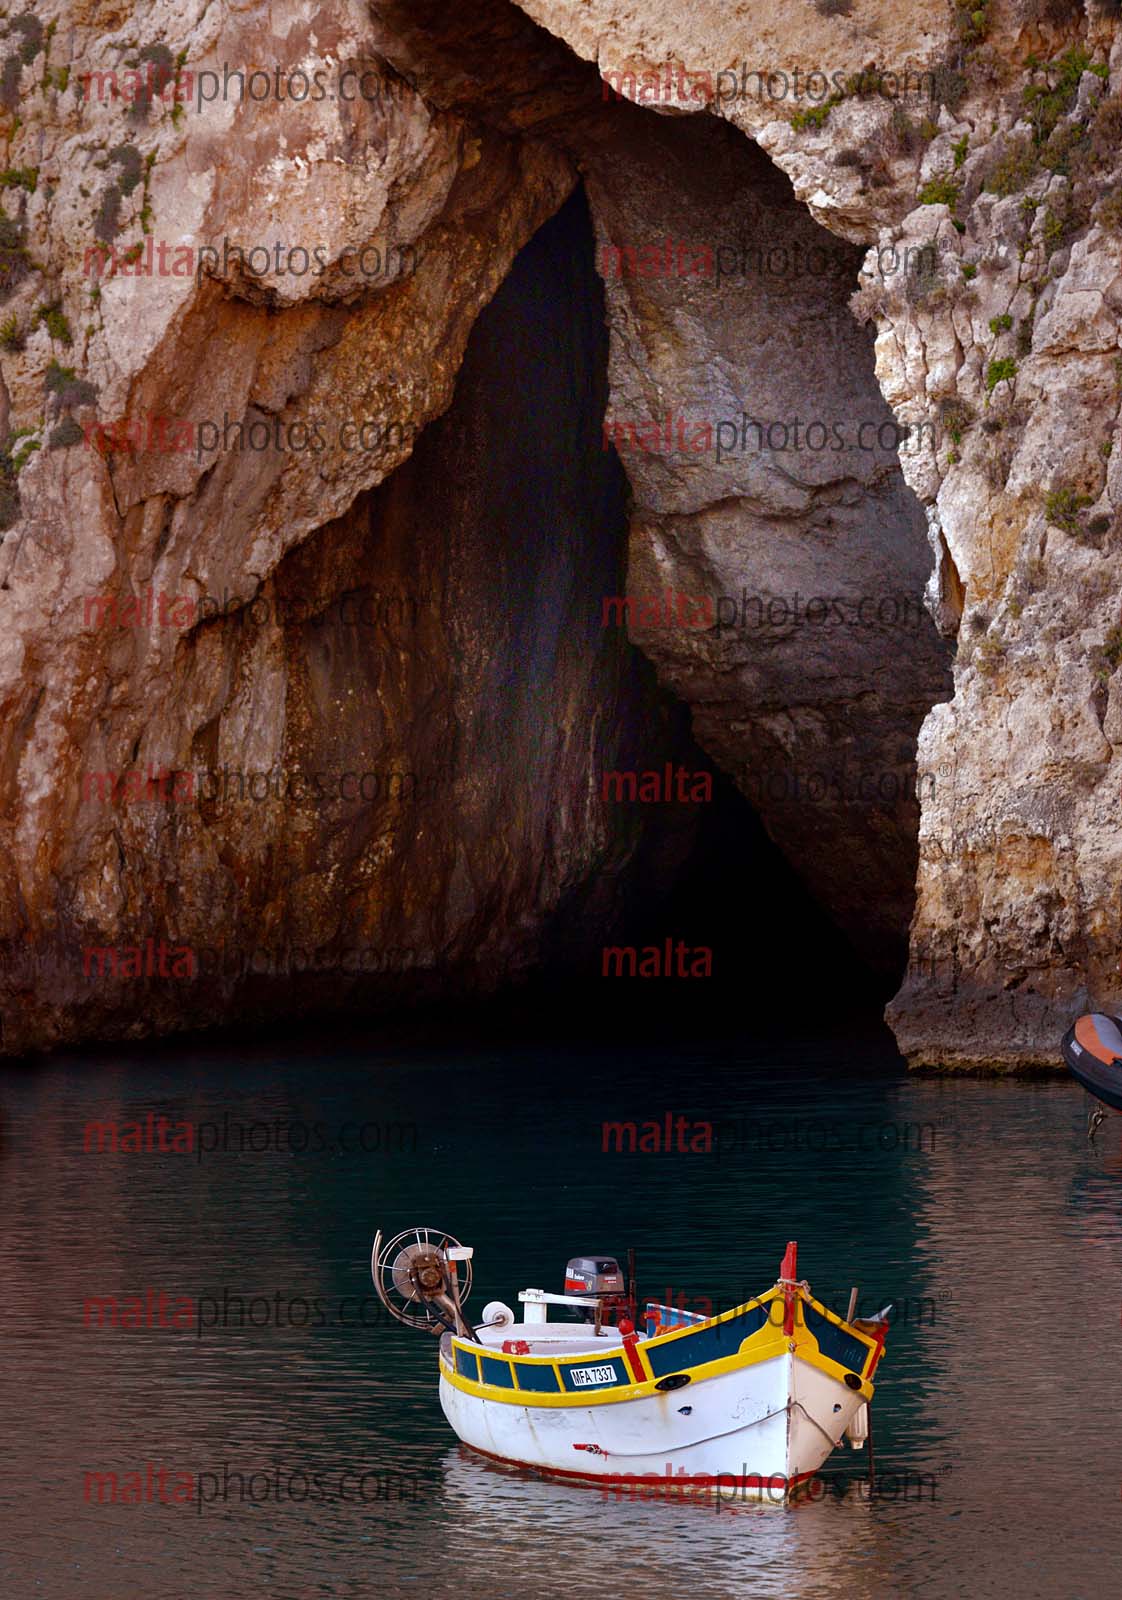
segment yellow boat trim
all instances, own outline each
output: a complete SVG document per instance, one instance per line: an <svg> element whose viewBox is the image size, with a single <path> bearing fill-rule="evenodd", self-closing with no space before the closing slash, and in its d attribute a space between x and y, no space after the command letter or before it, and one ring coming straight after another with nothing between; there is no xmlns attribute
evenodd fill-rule
<svg viewBox="0 0 1122 1600"><path fill-rule="evenodd" d="M565 1389L560 1368L591 1365L595 1359L593 1352L576 1358L513 1356L453 1336L452 1347L509 1363L516 1384L519 1366L552 1367L558 1387L556 1393L483 1383L464 1376L440 1356L440 1372L452 1387L475 1397L500 1403L536 1407L596 1406L660 1395L654 1375L644 1382L598 1389ZM788 1353L841 1383L853 1370L824 1353L802 1317L797 1317L794 1333L788 1337L771 1318L741 1342L738 1353L687 1367L693 1381L701 1381L762 1363ZM644 1371L651 1371L645 1354L654 1348L672 1346L674 1342L699 1329L732 1319L757 1306L765 1306L783 1294L778 1287L764 1295L702 1322L677 1329L634 1346ZM800 1290L799 1298L848 1335L866 1345L868 1353L861 1369L860 1393L865 1400L871 1400L875 1387L865 1375L877 1346L876 1341ZM604 1362L614 1359L626 1366L621 1345L602 1352Z"/></svg>

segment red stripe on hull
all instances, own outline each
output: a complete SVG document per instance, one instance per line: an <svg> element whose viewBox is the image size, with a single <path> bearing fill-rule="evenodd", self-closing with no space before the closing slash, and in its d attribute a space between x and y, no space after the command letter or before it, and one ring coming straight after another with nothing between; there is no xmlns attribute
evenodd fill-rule
<svg viewBox="0 0 1122 1600"><path fill-rule="evenodd" d="M818 1472L808 1472L770 1488L776 1481L757 1474L737 1475L729 1473L671 1476L664 1475L615 1473L593 1474L576 1470L542 1466L504 1457L461 1440L463 1447L489 1460L533 1473L538 1476L561 1479L599 1487L602 1491L620 1493L634 1489L650 1490L662 1487L669 1489L696 1487L717 1491L733 1488L767 1489L778 1495L782 1486L787 1493L816 1477Z"/></svg>

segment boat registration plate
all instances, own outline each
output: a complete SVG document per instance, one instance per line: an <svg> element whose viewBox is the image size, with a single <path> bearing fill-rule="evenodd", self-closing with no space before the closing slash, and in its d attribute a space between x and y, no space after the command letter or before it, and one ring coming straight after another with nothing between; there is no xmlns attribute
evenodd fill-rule
<svg viewBox="0 0 1122 1600"><path fill-rule="evenodd" d="M614 1383L616 1379L616 1372L614 1366L597 1366L595 1367L575 1368L571 1369L571 1377L574 1385L578 1387L596 1386Z"/></svg>

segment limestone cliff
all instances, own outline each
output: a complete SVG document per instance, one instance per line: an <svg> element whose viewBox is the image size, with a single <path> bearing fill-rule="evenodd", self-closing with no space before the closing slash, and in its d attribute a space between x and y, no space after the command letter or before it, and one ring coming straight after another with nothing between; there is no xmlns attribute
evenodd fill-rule
<svg viewBox="0 0 1122 1600"><path fill-rule="evenodd" d="M1 49L0 429L8 431L0 503L3 1049L220 1021L245 1011L489 988L537 962L575 890L624 884L637 828L599 794L604 766L655 762L678 748L669 704L598 613L606 593L698 603L702 626L631 606L628 631L813 891L875 964L893 967L911 923L911 961L890 1019L913 1062L1022 1065L1054 1059L1057 1029L1086 998L1111 999L1120 895L1116 748L1122 736L1117 568L1122 30L1097 0L931 7L819 0L780 12L674 0L486 0L462 10L429 0L168 7L52 0L6 19ZM82 951L147 946L235 951L232 968L207 979L93 980ZM252 973L237 955L256 948L409 951L396 970ZM581 182L590 205L601 291L547 224ZM251 800L210 793L199 774L279 773L285 792ZM181 796L141 801L122 786L178 773ZM137 620L106 620L87 601L133 596ZM294 799L291 775L320 774L329 798ZM586 938L611 925L615 889L598 897ZM160 593L181 603L171 622L142 610Z"/></svg>
<svg viewBox="0 0 1122 1600"><path fill-rule="evenodd" d="M930 7L820 4L778 14L665 4L627 11L607 0L585 7L532 0L525 7L639 100L667 112L706 103L760 143L819 222L869 247L853 312L876 329L876 377L908 439L898 453L905 480L925 512L935 563L928 594L932 614L955 645L953 698L932 707L919 736L919 869L907 976L887 1015L912 1064L994 1068L1055 1066L1059 1034L1079 1010L1119 1000L1122 852L1118 813L1122 681L1120 409L1122 397L1122 33L1114 0L1022 0Z"/></svg>

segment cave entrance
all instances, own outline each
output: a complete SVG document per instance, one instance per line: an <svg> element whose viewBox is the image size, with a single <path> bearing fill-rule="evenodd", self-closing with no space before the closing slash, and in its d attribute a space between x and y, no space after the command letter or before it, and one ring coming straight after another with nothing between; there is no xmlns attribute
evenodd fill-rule
<svg viewBox="0 0 1122 1600"><path fill-rule="evenodd" d="M385 662L375 692L385 700L413 698L413 748L419 764L437 751L454 776L452 899L441 933L453 940L452 964L494 958L533 980L532 993L561 1015L575 990L622 1019L659 1016L694 1031L699 1006L708 1018L797 992L813 970L815 993L869 993L865 971L768 836L746 797L693 741L689 707L665 686L623 626L606 624L605 599L627 595L631 488L616 450L605 434L609 347L604 294L587 196L580 188L525 246L471 334L451 407L420 436L412 456L368 499L368 562L438 596L445 658L428 682L423 665ZM711 980L604 978L605 949L665 950L667 941L713 952ZM529 937L512 962L499 954L513 918L544 910L544 935ZM401 870L426 873L422 842L398 837ZM423 725L415 716L417 696L427 705Z"/></svg>

